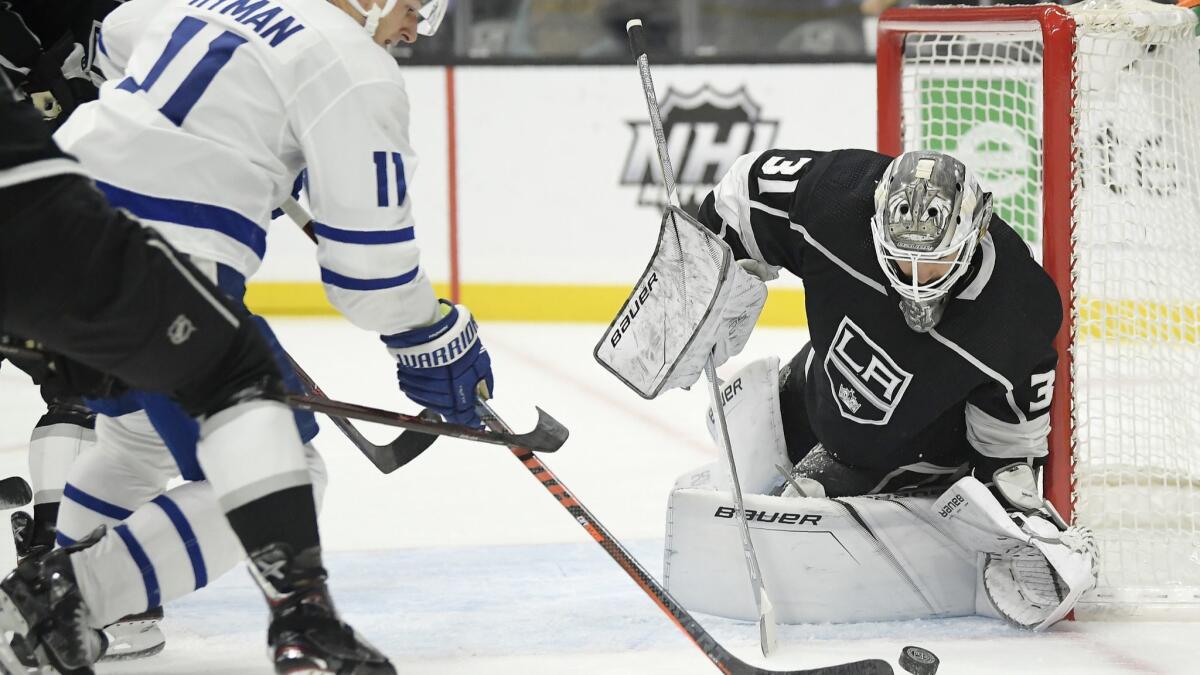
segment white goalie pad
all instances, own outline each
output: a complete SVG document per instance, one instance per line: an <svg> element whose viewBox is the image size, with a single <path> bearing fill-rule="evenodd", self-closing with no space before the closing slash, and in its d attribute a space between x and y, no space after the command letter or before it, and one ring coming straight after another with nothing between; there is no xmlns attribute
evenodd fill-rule
<svg viewBox="0 0 1200 675"><path fill-rule="evenodd" d="M788 460L779 399L779 357L767 357L753 362L725 380L721 388L721 402L725 413L728 431L741 488L746 493L767 494L784 482L784 476L777 467L790 468L792 463ZM713 467L715 487L725 490L730 488L730 474L727 462L716 462ZM706 412L706 422L709 433L719 451L723 449L723 442L719 434L714 408L710 405Z"/></svg>
<svg viewBox="0 0 1200 675"><path fill-rule="evenodd" d="M725 243L681 209L671 206L664 211L656 249L640 280L593 352L599 363L644 398L654 398L665 389L689 386L697 381L711 350L717 365L742 349L766 298L765 284L733 262L732 252Z"/></svg>
<svg viewBox="0 0 1200 675"><path fill-rule="evenodd" d="M1093 535L1084 528L1072 527L1064 531L1041 515L1017 515L1015 520L1000 504L990 490L976 479L969 476L959 480L937 499L933 506L940 528L961 544L984 554L982 564L982 595L990 607L980 606L980 613L995 613L1022 629L1043 630L1061 619L1074 608L1082 594L1096 584L1097 561Z"/></svg>
<svg viewBox="0 0 1200 675"><path fill-rule="evenodd" d="M783 623L853 622L970 615L975 614L979 556L962 548L933 526L932 497L788 498L745 493L744 498L751 535L778 620ZM674 489L668 504L664 577L667 589L689 609L724 617L752 621L757 618L730 493L708 487L683 487ZM680 483L704 484L704 470L682 477Z"/></svg>

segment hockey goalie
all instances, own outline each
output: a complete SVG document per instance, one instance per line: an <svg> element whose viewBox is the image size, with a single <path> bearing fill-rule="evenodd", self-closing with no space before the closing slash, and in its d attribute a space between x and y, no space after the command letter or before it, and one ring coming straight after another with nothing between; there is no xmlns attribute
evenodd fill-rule
<svg viewBox="0 0 1200 675"><path fill-rule="evenodd" d="M720 397L753 544L777 620L787 623L876 621L980 614L1004 619L1023 628L1041 631L1064 617L1096 580L1097 564L1092 533L1064 523L1040 494L1038 472L1045 457L1057 353L1051 344L1063 320L1057 289L1017 234L991 209L991 196L960 161L943 153L912 152L893 158L865 150L813 151L773 149L740 157L704 201L696 220L672 206L664 216L657 249L641 281L596 348L597 361L645 398L697 382L710 355L718 365L742 350L766 298L765 284L785 270L803 280L810 341L786 362L772 355L752 362L724 381ZM727 462L719 461L679 477L668 501L664 578L671 593L692 610L752 621L756 615ZM709 408L709 430L718 439L715 410Z"/></svg>

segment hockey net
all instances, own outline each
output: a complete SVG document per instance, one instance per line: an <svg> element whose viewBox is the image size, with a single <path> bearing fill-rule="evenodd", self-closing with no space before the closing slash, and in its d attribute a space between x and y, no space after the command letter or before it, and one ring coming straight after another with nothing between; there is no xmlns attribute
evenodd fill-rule
<svg viewBox="0 0 1200 675"><path fill-rule="evenodd" d="M1200 41L1196 36L1196 17L1190 11L1142 0L1096 0L1072 6L929 7L889 10L880 21L878 65L880 151L891 153L923 148L953 153L965 162L995 194L995 210L1024 237L1056 281L1069 312L1058 340L1060 359L1052 411L1051 454L1044 477L1046 493L1066 518L1095 529L1101 553L1100 583L1077 612L1082 618L1111 615L1176 618L1200 616L1200 225Z"/></svg>

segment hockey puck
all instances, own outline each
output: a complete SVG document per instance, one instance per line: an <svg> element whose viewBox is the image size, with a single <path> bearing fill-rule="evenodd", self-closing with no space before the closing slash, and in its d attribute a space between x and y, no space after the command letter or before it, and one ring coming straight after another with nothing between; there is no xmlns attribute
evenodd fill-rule
<svg viewBox="0 0 1200 675"><path fill-rule="evenodd" d="M940 661L931 651L917 646L905 646L902 651L899 660L899 665L906 671L915 675L935 675L938 669Z"/></svg>

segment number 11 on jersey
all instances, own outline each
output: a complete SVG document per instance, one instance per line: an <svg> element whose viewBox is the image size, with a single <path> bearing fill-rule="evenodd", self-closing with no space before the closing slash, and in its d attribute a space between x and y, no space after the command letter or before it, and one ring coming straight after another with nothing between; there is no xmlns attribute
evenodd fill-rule
<svg viewBox="0 0 1200 675"><path fill-rule="evenodd" d="M225 31L211 41L206 52L159 109L161 113L177 126L182 125L183 121L217 74L228 63L236 49L248 39L230 31ZM140 91L149 92L161 75L183 48L208 24L202 20L194 17L185 17L174 29L163 52L154 63L143 82L139 83L132 77L127 77L116 87L131 93Z"/></svg>

